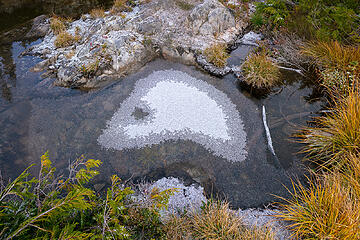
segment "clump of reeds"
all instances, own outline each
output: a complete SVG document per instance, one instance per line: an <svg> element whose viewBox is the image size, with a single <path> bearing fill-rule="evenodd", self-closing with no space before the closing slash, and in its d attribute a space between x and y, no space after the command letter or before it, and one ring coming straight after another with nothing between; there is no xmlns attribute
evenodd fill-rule
<svg viewBox="0 0 360 240"><path fill-rule="evenodd" d="M61 32L65 31L66 29L65 22L64 24L64 19L55 15L50 19L50 28L51 28L55 35L57 35Z"/></svg>
<svg viewBox="0 0 360 240"><path fill-rule="evenodd" d="M306 187L299 183L297 184L293 183L293 188L290 192L293 196L289 199L281 198L285 203L280 204L282 210L278 211L277 217L282 220L289 221L289 228L292 232L294 237L298 239L349 239L354 240L360 238L360 206L356 200L354 200L352 193L352 188L347 187L344 183L344 177L342 173L336 171L329 174L319 174L315 176L313 180L310 180L310 185Z"/></svg>
<svg viewBox="0 0 360 240"><path fill-rule="evenodd" d="M183 216L179 216L175 215L171 216L166 225L167 229L166 231L169 238L167 239L200 239L223 240L223 239L230 240L240 239L247 240L271 240L275 239L275 236L271 229L263 227L253 227L247 226L243 223L242 219L229 209L228 203L220 202L213 202L211 201L204 206L201 212L193 212Z"/></svg>
<svg viewBox="0 0 360 240"><path fill-rule="evenodd" d="M319 117L315 119L316 127L308 127L297 136L300 137L300 142L305 143L303 151L308 154L308 159L318 162L322 166L328 167L337 166L341 167L343 163L342 159L348 155L358 153L360 150L360 93L356 87L347 92L347 96L337 96L334 101L334 105L325 116Z"/></svg>
<svg viewBox="0 0 360 240"><path fill-rule="evenodd" d="M253 53L247 57L246 61L240 66L243 71L246 83L252 86L259 88L267 88L272 87L275 83L279 81L280 75L280 71L276 63L272 61L272 59L266 55L264 51L257 53Z"/></svg>
<svg viewBox="0 0 360 240"><path fill-rule="evenodd" d="M357 46L351 46L343 45L336 41L326 42L317 41L313 41L308 43L302 48L301 53L305 55L313 58L315 63L320 66L326 68L334 68L346 71L354 71L352 70L360 71L360 48Z"/></svg>
<svg viewBox="0 0 360 240"><path fill-rule="evenodd" d="M227 59L229 58L229 55L226 49L226 45L224 44L214 44L205 49L203 53L205 56L208 62L212 63L213 64L217 67L225 67L227 63Z"/></svg>
<svg viewBox="0 0 360 240"><path fill-rule="evenodd" d="M61 31L57 36L54 42L55 47L60 48L67 47L72 45L78 41L80 40L80 35L77 35L77 34L74 36L68 32L66 31Z"/></svg>
<svg viewBox="0 0 360 240"><path fill-rule="evenodd" d="M92 9L89 13L92 18L101 18L105 17L105 12L103 8L94 8L96 9Z"/></svg>

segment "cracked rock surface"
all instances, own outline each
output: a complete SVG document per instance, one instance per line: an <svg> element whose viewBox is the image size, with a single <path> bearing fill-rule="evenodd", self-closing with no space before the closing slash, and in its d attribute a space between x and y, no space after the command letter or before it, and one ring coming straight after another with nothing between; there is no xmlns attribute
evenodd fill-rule
<svg viewBox="0 0 360 240"><path fill-rule="evenodd" d="M125 12L120 15L114 15L107 12L105 17L94 19L89 15L85 15L80 19L69 24L67 31L74 36L80 36L80 40L72 45L64 48L56 48L54 44L56 36L50 29L41 43L27 50L28 54L40 55L45 60L33 69L36 70L48 70L56 77L55 85L67 87L82 87L91 88L99 86L102 82L120 77L137 71L148 62L159 56L179 62L191 65L197 65L197 55L201 54L204 49L216 43L223 43L229 45L234 44L237 38L242 32L246 25L244 20L248 15L244 11L244 17L236 20L231 11L217 0L192 1L188 0L189 7L185 9L177 5L175 1L160 0L147 3L139 4L130 12Z"/></svg>

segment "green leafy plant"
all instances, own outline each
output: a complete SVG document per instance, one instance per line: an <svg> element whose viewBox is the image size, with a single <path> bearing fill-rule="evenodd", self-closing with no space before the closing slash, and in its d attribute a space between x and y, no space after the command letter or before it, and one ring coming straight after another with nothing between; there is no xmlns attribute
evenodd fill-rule
<svg viewBox="0 0 360 240"><path fill-rule="evenodd" d="M111 177L111 186L107 189L105 197L98 195L91 189L85 186L99 173L96 169L100 166L101 161L92 159L86 159L82 156L69 165L68 176L57 176L47 153L41 157L41 165L38 177L30 178L29 167L16 179L0 190L0 239L133 239L141 238L150 239L160 239L164 235L163 224L160 218L160 210L167 206L167 200L174 190L154 191L146 204L135 201L133 196L134 192L131 188L123 185L119 177L115 175Z"/></svg>
<svg viewBox="0 0 360 240"><path fill-rule="evenodd" d="M254 26L259 27L263 26L264 24L268 25L271 29L277 27L284 25L285 21L289 14L289 8L284 0L268 0L266 1L257 2L256 5L256 11L253 15L251 19L251 22Z"/></svg>
<svg viewBox="0 0 360 240"><path fill-rule="evenodd" d="M343 42L360 42L360 32L358 27L360 22L360 11L357 0L333 0L300 0L296 1L276 0L267 0L256 3L256 10L251 19L252 24L256 27L261 27L265 24L269 30L283 26L287 27L293 31L311 38L315 38L324 41L336 40Z"/></svg>

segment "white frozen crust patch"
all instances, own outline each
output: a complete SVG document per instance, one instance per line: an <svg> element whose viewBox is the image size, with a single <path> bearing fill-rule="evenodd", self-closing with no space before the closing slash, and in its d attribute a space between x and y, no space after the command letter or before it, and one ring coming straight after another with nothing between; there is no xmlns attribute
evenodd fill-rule
<svg viewBox="0 0 360 240"><path fill-rule="evenodd" d="M202 145L215 155L225 158L233 162L239 162L245 160L247 153L245 149L246 145L246 133L240 115L235 106L225 94L206 82L194 78L184 72L172 70L155 71L145 78L137 81L133 91L128 98L124 100L120 107L108 123L106 128L98 139L99 144L106 148L120 150L132 148L140 148L170 140L191 140ZM136 119L132 114L137 108L149 114L141 119Z"/></svg>

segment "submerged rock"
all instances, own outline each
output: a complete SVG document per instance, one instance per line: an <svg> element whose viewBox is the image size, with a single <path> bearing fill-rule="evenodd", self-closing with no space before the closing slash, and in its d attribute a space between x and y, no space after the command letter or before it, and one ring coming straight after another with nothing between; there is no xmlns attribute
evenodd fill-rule
<svg viewBox="0 0 360 240"><path fill-rule="evenodd" d="M108 12L104 18L93 19L90 15L85 15L80 19L71 23L67 31L74 36L80 36L77 42L70 46L62 48L56 48L54 44L56 37L52 31L48 31L42 43L28 50L28 53L41 55L45 59L56 57L55 63L44 69L53 72L57 78L55 85L70 87L95 87L106 79L127 75L136 71L148 62L158 56L177 61L182 63L196 65L197 63L196 56L208 47L216 43L233 44L246 25L245 21L236 20L230 10L216 0L192 1L186 4L192 4L193 8L183 8L177 5L175 1L160 0L142 4L134 8L132 12L123 13L119 15L113 15ZM228 67L224 70L219 70L219 75L223 75L230 71ZM39 29L33 28L32 32L45 32L39 24Z"/></svg>

